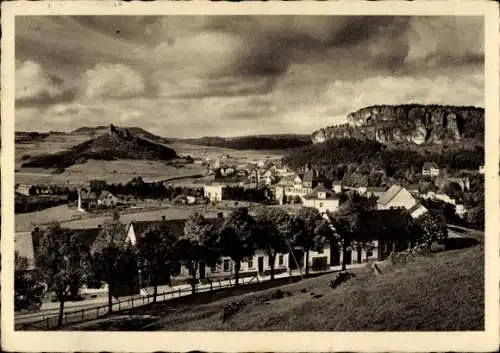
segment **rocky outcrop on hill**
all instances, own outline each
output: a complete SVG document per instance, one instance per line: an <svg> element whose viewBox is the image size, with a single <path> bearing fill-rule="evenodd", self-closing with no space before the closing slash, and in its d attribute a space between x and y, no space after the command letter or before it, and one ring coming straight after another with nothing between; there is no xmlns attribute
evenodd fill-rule
<svg viewBox="0 0 500 353"><path fill-rule="evenodd" d="M134 134L127 129L120 129L110 124L108 134L97 137L75 146L67 150L53 154L37 156L28 162L23 164L22 167L64 168L79 163L85 163L87 159L106 160L124 159L147 160L170 160L177 157L176 152L172 149L163 145Z"/></svg>
<svg viewBox="0 0 500 353"><path fill-rule="evenodd" d="M432 105L380 105L363 108L347 115L348 124L330 126L313 132L312 137L313 143L321 143L333 138L350 137L361 139L371 139L386 144L404 142L409 142L417 144L440 144L448 142L457 142L463 139L475 139L479 141L484 141L484 108Z"/></svg>

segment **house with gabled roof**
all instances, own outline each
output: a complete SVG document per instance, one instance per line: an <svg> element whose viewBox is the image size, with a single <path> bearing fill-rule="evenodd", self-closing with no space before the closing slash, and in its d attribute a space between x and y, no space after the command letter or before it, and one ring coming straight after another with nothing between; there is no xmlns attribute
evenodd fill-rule
<svg viewBox="0 0 500 353"><path fill-rule="evenodd" d="M147 221L134 221L129 224L127 231L127 239L132 245L136 245L145 234L148 228L156 225L160 225L165 227L178 237L183 236L186 219L166 219L164 216L161 220ZM199 266L198 273L199 278L202 279L209 277L213 278L226 277L234 274L234 264L230 257L222 256L218 264L214 266ZM256 250L255 254L241 263L240 274L256 273L264 273L270 269L270 265L269 258L265 252L261 250ZM288 268L288 254L278 254L275 260L275 268L277 272L284 271ZM216 231L221 230L224 224L224 218L223 213L219 213L216 218L207 218L207 221L213 225ZM182 265L178 270L175 278L188 278L190 275L188 269Z"/></svg>
<svg viewBox="0 0 500 353"><path fill-rule="evenodd" d="M113 207L119 204L120 203L120 199L107 190L103 190L97 199L97 202L98 206L105 207Z"/></svg>
<svg viewBox="0 0 500 353"><path fill-rule="evenodd" d="M373 196L378 198L384 194L387 190L387 188L385 187L366 187L364 193L361 194L367 197L371 197Z"/></svg>
<svg viewBox="0 0 500 353"><path fill-rule="evenodd" d="M424 206L416 207L419 203L411 193L405 188L399 185L392 185L385 193L381 195L377 201L377 210L384 210L398 208L404 208L409 211L412 216L416 218L423 213L427 211Z"/></svg>
<svg viewBox="0 0 500 353"><path fill-rule="evenodd" d="M439 176L440 172L440 169L438 165L434 162L425 162L423 165L422 171L422 175L431 176Z"/></svg>
<svg viewBox="0 0 500 353"><path fill-rule="evenodd" d="M98 207L98 196L96 193L86 189L78 189L78 196L77 207L78 211L86 212L87 211L95 209Z"/></svg>
<svg viewBox="0 0 500 353"><path fill-rule="evenodd" d="M339 208L340 198L338 194L327 188L323 185L318 185L312 192L307 195L303 196L303 206L308 207L312 207L318 209L320 213L330 212L334 212Z"/></svg>

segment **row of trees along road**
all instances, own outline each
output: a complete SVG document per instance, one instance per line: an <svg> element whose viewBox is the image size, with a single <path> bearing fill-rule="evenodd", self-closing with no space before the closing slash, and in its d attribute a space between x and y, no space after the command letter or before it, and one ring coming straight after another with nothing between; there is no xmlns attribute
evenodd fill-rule
<svg viewBox="0 0 500 353"><path fill-rule="evenodd" d="M104 224L95 241L90 245L86 245L81 237L55 223L43 231L38 252L37 267L42 282L46 284L48 292L55 294L60 304L58 324L62 324L65 301L76 295L82 284L92 281L105 281L108 285L108 310L112 313L112 298L118 286L132 282L138 284L136 273L147 275L154 290L153 300L156 301L157 289L161 279L166 279L169 284L171 276L177 273L180 265L184 265L189 271L191 278L192 293L195 293L198 273L201 266L215 266L223 255L229 257L234 261L235 284L239 283L241 263L252 256L258 248L269 256L271 267L270 275L274 280L274 265L277 254L288 252L291 248L300 247L304 250L306 259L305 272L309 273L309 251L321 249L328 244L344 251L344 260L348 246L361 246L381 236L387 231L382 224L375 225L363 219L371 219L365 215L375 207L372 200L353 194L344 201L338 211L329 215L330 223L315 208L303 207L293 216L280 207L261 207L252 217L247 208L239 208L230 213L219 227L199 213L192 213L185 223L182 234L174 234L165 222L153 222L133 246L126 238L126 229L117 212L113 214L112 220ZM441 225L435 229L432 216L424 225L433 240L441 230ZM423 236L423 228L410 224L397 231L413 232L415 237ZM377 233L376 228L385 230Z"/></svg>

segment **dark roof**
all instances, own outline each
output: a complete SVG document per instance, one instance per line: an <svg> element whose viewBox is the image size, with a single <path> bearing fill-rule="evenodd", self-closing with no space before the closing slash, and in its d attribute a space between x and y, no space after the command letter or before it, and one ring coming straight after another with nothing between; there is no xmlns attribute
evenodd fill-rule
<svg viewBox="0 0 500 353"><path fill-rule="evenodd" d="M82 199L89 200L97 200L97 194L94 192L82 192L81 195Z"/></svg>
<svg viewBox="0 0 500 353"><path fill-rule="evenodd" d="M184 233L184 226L186 222L186 219L169 219L167 220L145 221L137 221L131 222L129 227L133 226L136 238L141 238L144 234L147 229L152 226L164 226L172 232L172 234L181 235ZM224 222L224 218L207 218L207 221L211 223L216 229L220 229Z"/></svg>
<svg viewBox="0 0 500 353"><path fill-rule="evenodd" d="M103 190L99 196L99 199L102 199L108 196L109 195L110 195L115 198L116 198L112 193L106 190L104 190L104 192Z"/></svg>
<svg viewBox="0 0 500 353"><path fill-rule="evenodd" d="M366 192L385 192L387 189L384 187L367 187L366 190Z"/></svg>
<svg viewBox="0 0 500 353"><path fill-rule="evenodd" d="M425 162L423 166L424 169L432 168L435 169L439 169L439 166L434 162Z"/></svg>
<svg viewBox="0 0 500 353"><path fill-rule="evenodd" d="M326 194L326 198L324 199L339 199L340 197L339 195L335 193L331 190L326 188L323 184L320 184L311 191L313 192L303 197L306 199L318 199L317 193L321 192L325 192Z"/></svg>
<svg viewBox="0 0 500 353"><path fill-rule="evenodd" d="M15 233L15 251L17 251L19 256L23 257L28 259L30 265L33 265L35 259L33 243L33 238L31 232L25 232L21 233Z"/></svg>
<svg viewBox="0 0 500 353"><path fill-rule="evenodd" d="M91 228L79 229L61 228L66 232L68 232L78 237L78 238L86 248L90 249L94 243L102 228ZM43 235L43 230L35 230L30 234L32 235L33 249L35 259L38 259L39 253L40 242Z"/></svg>
<svg viewBox="0 0 500 353"><path fill-rule="evenodd" d="M419 203L417 203L409 209L408 208L408 212L411 214L412 213L421 207L422 207L426 208L424 206Z"/></svg>

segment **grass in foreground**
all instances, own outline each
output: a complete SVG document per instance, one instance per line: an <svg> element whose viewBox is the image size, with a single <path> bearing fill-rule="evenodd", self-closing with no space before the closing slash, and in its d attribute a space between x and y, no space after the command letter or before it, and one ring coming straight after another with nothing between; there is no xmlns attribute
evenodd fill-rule
<svg viewBox="0 0 500 353"><path fill-rule="evenodd" d="M409 264L377 277L370 274L364 268L357 271L357 276L334 290L329 287L329 282L335 275L321 276L278 287L285 295L280 299L272 299L278 288L234 296L204 304L174 305L167 302L131 310L130 315L154 315L157 319L140 330L185 330L196 331L211 330L234 331L402 331L410 330L429 331L441 331L484 330L484 249L482 244L468 249L443 252L428 258L417 258ZM222 318L225 306L231 303L240 303L240 309L223 323ZM85 329L95 329L92 324L88 323Z"/></svg>

